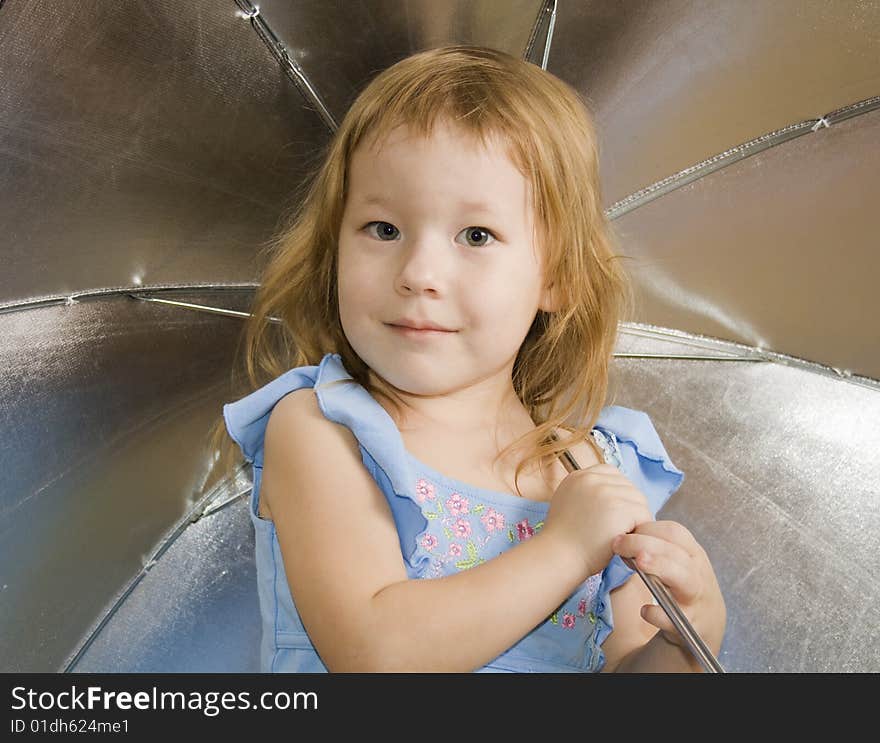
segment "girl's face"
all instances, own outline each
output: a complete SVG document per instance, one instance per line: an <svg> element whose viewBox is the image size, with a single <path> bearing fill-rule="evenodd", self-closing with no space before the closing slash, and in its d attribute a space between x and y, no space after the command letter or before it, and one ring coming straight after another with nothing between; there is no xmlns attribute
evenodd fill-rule
<svg viewBox="0 0 880 743"><path fill-rule="evenodd" d="M431 138L417 138L404 126L392 131L380 152L372 150L373 140L365 141L353 154L349 171L349 190L339 234L338 295L341 324L351 346L377 376L403 393L431 396L443 395L484 383L505 392L510 389L514 359L539 309L550 310L548 293L543 290L543 261L532 238L533 213L529 201L529 185L495 140L488 149L473 143L449 124L438 124ZM395 324L437 325L447 332L404 331Z"/></svg>

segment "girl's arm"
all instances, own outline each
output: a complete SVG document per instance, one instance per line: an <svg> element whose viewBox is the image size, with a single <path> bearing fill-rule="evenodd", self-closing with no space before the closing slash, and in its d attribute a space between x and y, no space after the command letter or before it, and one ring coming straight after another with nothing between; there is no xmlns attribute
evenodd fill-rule
<svg viewBox="0 0 880 743"><path fill-rule="evenodd" d="M585 578L582 559L563 541L542 532L486 562L455 575L434 579L408 580L396 528L385 497L361 461L358 442L349 429L326 419L319 408L313 388L287 394L275 407L266 428L262 494L268 500L278 536L288 582L303 624L325 665L332 671L473 671L497 657L545 619Z"/></svg>

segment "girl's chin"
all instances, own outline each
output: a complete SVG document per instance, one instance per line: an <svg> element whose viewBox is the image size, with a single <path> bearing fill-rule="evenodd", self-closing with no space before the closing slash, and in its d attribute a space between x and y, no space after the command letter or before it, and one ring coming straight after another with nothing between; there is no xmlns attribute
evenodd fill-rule
<svg viewBox="0 0 880 743"><path fill-rule="evenodd" d="M435 367L428 369L403 369L400 364L393 369L388 369L384 375L381 369L370 372L372 381L381 389L389 387L394 393L423 396L434 396L443 394L449 390L449 380Z"/></svg>

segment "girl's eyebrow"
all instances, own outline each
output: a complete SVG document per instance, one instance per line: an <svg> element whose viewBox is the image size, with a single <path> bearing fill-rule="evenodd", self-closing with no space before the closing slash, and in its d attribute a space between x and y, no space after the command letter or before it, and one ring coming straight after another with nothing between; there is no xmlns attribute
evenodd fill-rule
<svg viewBox="0 0 880 743"><path fill-rule="evenodd" d="M364 204L369 204L386 205L386 200L382 196L374 195L370 195L360 200Z"/></svg>
<svg viewBox="0 0 880 743"><path fill-rule="evenodd" d="M496 213L492 205L483 201L468 201L464 200L459 202L459 206L470 211L479 211L491 214ZM362 199L361 204L368 205L374 204L379 205L386 205L390 203L383 197L379 195L369 195Z"/></svg>
<svg viewBox="0 0 880 743"><path fill-rule="evenodd" d="M470 211L479 211L489 213L491 214L495 212L493 205L482 201L460 201L459 205L463 208Z"/></svg>

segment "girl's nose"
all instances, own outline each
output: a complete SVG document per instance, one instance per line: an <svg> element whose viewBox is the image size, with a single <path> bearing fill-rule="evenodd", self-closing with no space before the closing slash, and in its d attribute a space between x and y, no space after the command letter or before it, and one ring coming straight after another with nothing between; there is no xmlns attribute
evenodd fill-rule
<svg viewBox="0 0 880 743"><path fill-rule="evenodd" d="M396 280L396 287L400 292L419 294L427 292L435 293L442 293L445 279L446 269L443 264L447 256L443 245L438 244L436 240L421 239L416 243L403 249L401 253L401 261Z"/></svg>

